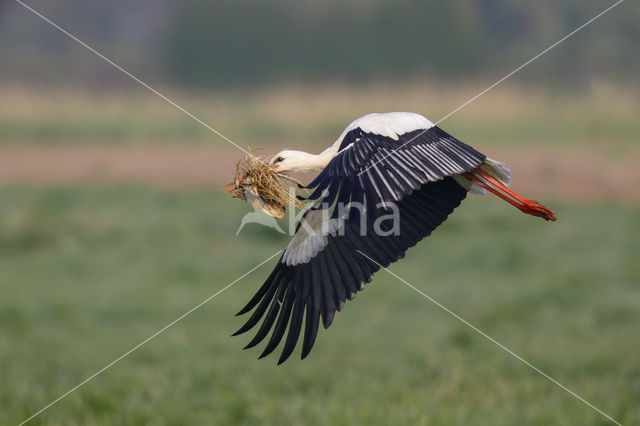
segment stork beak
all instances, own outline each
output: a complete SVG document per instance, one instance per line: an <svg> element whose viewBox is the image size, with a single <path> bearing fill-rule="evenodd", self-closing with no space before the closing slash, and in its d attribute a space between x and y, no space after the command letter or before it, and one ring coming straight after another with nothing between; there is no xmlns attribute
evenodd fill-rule
<svg viewBox="0 0 640 426"><path fill-rule="evenodd" d="M240 179L229 183L223 186L222 189L225 189L224 193L232 192L238 189L238 184L244 181L244 178L240 178Z"/></svg>

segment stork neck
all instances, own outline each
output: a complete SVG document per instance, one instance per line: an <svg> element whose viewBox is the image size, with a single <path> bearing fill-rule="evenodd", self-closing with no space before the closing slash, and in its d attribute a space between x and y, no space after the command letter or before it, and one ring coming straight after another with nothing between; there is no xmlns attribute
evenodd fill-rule
<svg viewBox="0 0 640 426"><path fill-rule="evenodd" d="M318 163L321 164L321 168L325 168L337 153L339 145L334 145L330 146L319 154L317 155L316 155Z"/></svg>
<svg viewBox="0 0 640 426"><path fill-rule="evenodd" d="M298 171L306 171L321 170L325 168L329 163L335 154L335 150L330 147L323 151L319 154L313 154L301 151L298 152L299 159L302 160Z"/></svg>

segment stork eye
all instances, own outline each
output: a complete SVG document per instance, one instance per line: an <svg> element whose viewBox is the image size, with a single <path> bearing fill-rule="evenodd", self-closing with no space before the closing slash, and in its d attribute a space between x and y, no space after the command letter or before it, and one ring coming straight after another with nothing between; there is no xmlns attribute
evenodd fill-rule
<svg viewBox="0 0 640 426"><path fill-rule="evenodd" d="M278 157L274 160L274 164L284 161L284 158L282 157Z"/></svg>

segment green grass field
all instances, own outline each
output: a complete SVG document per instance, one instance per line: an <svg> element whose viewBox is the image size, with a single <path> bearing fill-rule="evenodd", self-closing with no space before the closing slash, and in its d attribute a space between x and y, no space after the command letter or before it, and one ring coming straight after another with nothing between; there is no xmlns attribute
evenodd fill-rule
<svg viewBox="0 0 640 426"><path fill-rule="evenodd" d="M258 361L259 350L242 351L250 336L229 337L244 321L233 316L271 271L273 260L34 419L30 424L461 424L511 425L516 424L608 424L600 415L383 271L378 273L372 284L340 313L328 331L322 330L310 358L300 362L299 353L277 368L277 354ZM240 219L249 207L214 190L163 191L139 187L87 187L48 189L15 187L0 189L0 424L15 425L287 244L287 237L250 224L235 238ZM559 221L551 224L522 214L496 199L472 197L433 235L411 251L392 270L624 424L640 424L640 287L640 240L640 206L548 203L557 210Z"/></svg>

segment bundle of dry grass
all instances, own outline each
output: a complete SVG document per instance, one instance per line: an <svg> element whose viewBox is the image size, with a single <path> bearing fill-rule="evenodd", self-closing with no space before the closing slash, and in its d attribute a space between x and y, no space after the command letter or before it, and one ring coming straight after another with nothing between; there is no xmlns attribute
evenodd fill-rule
<svg viewBox="0 0 640 426"><path fill-rule="evenodd" d="M263 158L250 155L237 163L235 181L229 184L230 188L226 191L231 193L233 197L246 201L270 216L280 218L284 217L288 204L300 208L304 205L296 198L295 191L292 187L293 184L300 184L297 180L286 175L278 173L274 167L270 165Z"/></svg>

